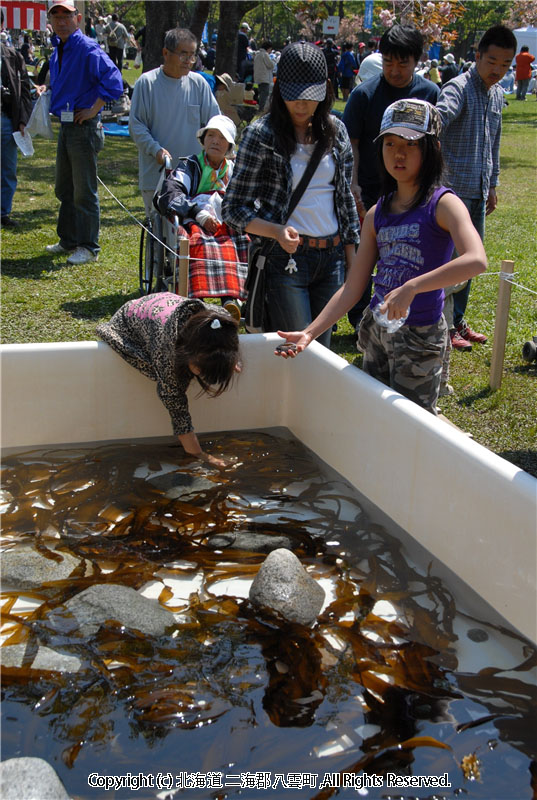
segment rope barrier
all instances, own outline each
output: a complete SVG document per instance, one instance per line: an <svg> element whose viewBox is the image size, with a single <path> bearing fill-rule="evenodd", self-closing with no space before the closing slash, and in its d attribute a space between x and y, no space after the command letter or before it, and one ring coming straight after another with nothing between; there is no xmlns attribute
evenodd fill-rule
<svg viewBox="0 0 537 800"><path fill-rule="evenodd" d="M182 256L175 250L162 241L133 214L126 207L114 194L98 175L97 180L118 204L136 223L141 228L168 251L178 258L188 258L189 261L193 260L201 262L213 263L215 259L194 258L190 256ZM508 273L500 271L498 272L486 272L476 277L487 277L498 276L507 282L532 294L537 295L537 291L531 289L512 280L513 276L519 273ZM237 266L248 266L247 262L220 261L221 264Z"/></svg>
<svg viewBox="0 0 537 800"><path fill-rule="evenodd" d="M98 181L118 204L136 223L142 229L167 250L175 256L179 258L188 258L189 261L195 261L212 263L217 259L207 259L181 255L175 250L162 241L129 210L114 194L98 175L97 177ZM221 264L236 266L248 266L247 262L233 261L219 260L220 265Z"/></svg>
<svg viewBox="0 0 537 800"><path fill-rule="evenodd" d="M518 272L509 273L501 271L497 272L488 272L482 273L476 277L478 278L487 277L498 276L507 282L532 294L537 295L537 291L523 285L512 280L513 276L518 275Z"/></svg>

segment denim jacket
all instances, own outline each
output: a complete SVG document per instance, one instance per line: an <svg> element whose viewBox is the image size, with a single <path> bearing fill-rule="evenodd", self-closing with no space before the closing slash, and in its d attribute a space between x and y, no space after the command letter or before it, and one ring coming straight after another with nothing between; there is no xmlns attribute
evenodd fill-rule
<svg viewBox="0 0 537 800"><path fill-rule="evenodd" d="M247 126L240 144L233 174L224 197L222 208L223 219L230 227L242 231L255 217L278 224L287 223L289 203L292 193L292 171L290 159L275 149L274 137L269 114ZM353 162L351 145L345 127L341 121L332 116L332 121L336 128L335 144L331 151L335 164L335 182L334 202L340 236L343 244L357 244L359 240L359 223L354 199L350 189Z"/></svg>

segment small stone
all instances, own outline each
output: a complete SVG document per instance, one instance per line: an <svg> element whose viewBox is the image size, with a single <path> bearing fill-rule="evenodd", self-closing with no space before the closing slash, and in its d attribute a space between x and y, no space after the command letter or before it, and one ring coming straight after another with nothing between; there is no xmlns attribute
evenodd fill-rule
<svg viewBox="0 0 537 800"><path fill-rule="evenodd" d="M43 586L48 583L67 579L80 564L81 560L68 553L55 551L55 555L61 557L61 561L46 557L32 547L19 546L14 549L3 551L2 556L0 570L2 584L4 588L11 587L22 590L27 589L37 589L48 594L54 593L54 588Z"/></svg>
<svg viewBox="0 0 537 800"><path fill-rule="evenodd" d="M43 759L31 757L22 757L9 759L0 763L0 795L3 800L69 800L69 796L55 770Z"/></svg>
<svg viewBox="0 0 537 800"><path fill-rule="evenodd" d="M61 653L45 646L39 646L36 654L32 662L26 661L25 666L38 670L65 673L76 673L81 669L82 665L80 660L76 657ZM1 648L1 660L3 668L21 668L24 662L27 649L27 644L21 644L19 645L9 645Z"/></svg>
<svg viewBox="0 0 537 800"><path fill-rule="evenodd" d="M84 636L92 636L107 620L113 620L130 629L137 630L146 635L157 636L163 635L166 629L176 623L173 614L160 606L156 601L146 598L130 587L113 584L96 584L69 599L64 606L77 621L80 633Z"/></svg>
<svg viewBox="0 0 537 800"><path fill-rule="evenodd" d="M217 534L210 536L207 541L208 547L215 549L222 549L243 550L253 552L258 552L269 553L276 549L283 548L290 550L292 549L292 542L291 538L283 535L264 533L260 533L249 531L240 531L236 532L229 532Z"/></svg>
<svg viewBox="0 0 537 800"><path fill-rule="evenodd" d="M147 479L147 482L163 493L167 499L178 499L183 497L206 492L215 488L215 483L201 476L190 475L180 472L169 472L164 474L153 477Z"/></svg>
<svg viewBox="0 0 537 800"><path fill-rule="evenodd" d="M307 625L311 625L316 619L323 605L325 593L321 586L308 574L297 557L289 550L281 548L273 551L269 554L261 566L252 584L249 595L251 602L259 606L271 609L277 612L289 621Z"/></svg>

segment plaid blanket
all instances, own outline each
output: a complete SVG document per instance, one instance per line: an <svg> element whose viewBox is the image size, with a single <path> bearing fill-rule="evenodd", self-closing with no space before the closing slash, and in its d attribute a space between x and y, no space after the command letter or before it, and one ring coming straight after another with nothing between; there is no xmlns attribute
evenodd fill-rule
<svg viewBox="0 0 537 800"><path fill-rule="evenodd" d="M178 230L187 234L190 244L189 290L189 296L195 298L218 297L229 297L242 300L246 298L245 284L248 270L247 264L249 239L247 235L231 231L224 222L220 225L215 234L209 234L195 223L188 223Z"/></svg>

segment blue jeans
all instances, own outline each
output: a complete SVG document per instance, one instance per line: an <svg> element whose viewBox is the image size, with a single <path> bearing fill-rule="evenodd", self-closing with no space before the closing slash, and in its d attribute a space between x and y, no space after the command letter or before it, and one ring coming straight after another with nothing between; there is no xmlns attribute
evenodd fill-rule
<svg viewBox="0 0 537 800"><path fill-rule="evenodd" d="M486 201L482 198L473 199L461 197L461 199L469 211L472 222L478 233L482 241L484 241ZM468 280L466 286L458 292L453 295L454 308L453 309L453 322L455 328L462 323L468 302L471 284L471 280Z"/></svg>
<svg viewBox="0 0 537 800"><path fill-rule="evenodd" d="M13 197L17 186L17 158L18 150L12 135L13 131L12 119L2 112L1 117L1 217L6 217L11 213Z"/></svg>
<svg viewBox="0 0 537 800"><path fill-rule="evenodd" d="M291 257L276 243L267 258L266 273L266 298L268 305L269 330L295 331L303 329L319 314L344 281L345 261L344 249L341 244L333 248L317 249L300 246L293 255L297 268L296 272L290 273L285 269ZM320 336L317 341L326 346L330 346L331 328Z"/></svg>
<svg viewBox="0 0 537 800"><path fill-rule="evenodd" d="M95 254L99 251L98 239L99 235L100 215L97 175L97 156L103 146L105 136L96 118L80 123L61 123L57 151L55 192L60 204L57 228L60 244L67 249L83 246Z"/></svg>

